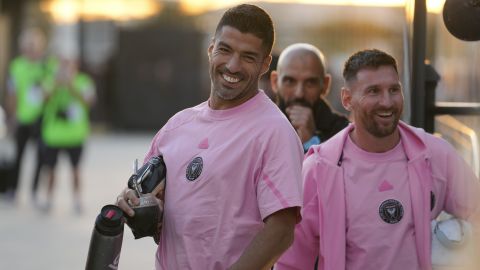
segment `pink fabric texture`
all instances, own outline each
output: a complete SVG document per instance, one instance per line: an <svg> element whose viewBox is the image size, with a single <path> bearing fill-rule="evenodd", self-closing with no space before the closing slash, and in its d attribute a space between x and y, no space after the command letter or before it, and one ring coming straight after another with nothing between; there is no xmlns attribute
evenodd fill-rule
<svg viewBox="0 0 480 270"><path fill-rule="evenodd" d="M317 256L319 256L319 270L346 270L346 220L345 187L343 172L340 161L344 145L349 132L354 128L352 124L328 141L320 145L310 148L303 165L304 191L304 205L302 209L302 222L296 226L294 243L279 260L274 270L297 269L312 269ZM479 183L472 171L465 162L448 143L421 130L400 122L399 126L401 139L408 160L407 169L415 235L415 244L421 269L431 270L431 237L430 222L443 210L457 217L466 219L479 214L479 196L480 192ZM431 209L431 193L435 194L435 203L433 209ZM378 257L380 264L382 258Z"/></svg>
<svg viewBox="0 0 480 270"><path fill-rule="evenodd" d="M345 182L346 216L346 269L355 270L373 269L378 270L420 270L416 253L414 225L412 211L407 170L407 158L401 141L391 150L381 153L373 153L367 152L355 145L348 135L345 145L342 165Z"/></svg>
<svg viewBox="0 0 480 270"><path fill-rule="evenodd" d="M146 160L159 153L163 154L167 169L167 178L165 196L165 207L163 228L156 258L156 269L199 269L224 270L237 260L254 237L264 226L263 220L273 213L282 209L301 206L301 168L303 157L303 149L294 129L285 117L261 90L255 97L236 107L225 110L211 110L207 102L185 110L173 116L154 138Z"/></svg>

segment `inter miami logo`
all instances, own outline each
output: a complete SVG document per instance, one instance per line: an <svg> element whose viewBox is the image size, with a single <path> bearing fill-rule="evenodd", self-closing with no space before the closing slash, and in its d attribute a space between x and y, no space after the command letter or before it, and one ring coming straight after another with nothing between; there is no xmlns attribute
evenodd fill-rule
<svg viewBox="0 0 480 270"><path fill-rule="evenodd" d="M190 163L187 167L186 172L186 177L189 181L193 181L197 179L200 175L202 171L203 167L203 159L200 157L195 157Z"/></svg>
<svg viewBox="0 0 480 270"><path fill-rule="evenodd" d="M402 219L403 215L403 208L402 204L398 201L393 199L388 199L390 200L386 200L380 205L379 210L379 214L383 221L387 222L385 223L393 224L397 223Z"/></svg>

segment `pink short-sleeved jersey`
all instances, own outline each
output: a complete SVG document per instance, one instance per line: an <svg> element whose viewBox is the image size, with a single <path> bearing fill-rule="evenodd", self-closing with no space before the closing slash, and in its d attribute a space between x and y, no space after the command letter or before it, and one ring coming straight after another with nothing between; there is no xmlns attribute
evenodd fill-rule
<svg viewBox="0 0 480 270"><path fill-rule="evenodd" d="M384 153L371 153L363 150L353 143L348 135L344 146L343 171L345 182L346 216L346 269L353 270L373 269L380 270L399 270L403 269L420 270L415 242L415 233L410 194L410 190L407 171L407 158L401 142L394 148Z"/></svg>
<svg viewBox="0 0 480 270"><path fill-rule="evenodd" d="M176 114L156 135L146 159L159 153L163 154L167 169L167 178L163 227L156 260L156 269L197 269L222 270L226 269L237 260L254 237L263 227L263 220L271 214L282 209L301 206L301 166L303 158L302 146L293 128L286 118L261 90L257 95L239 106L225 110L211 110L206 102Z"/></svg>

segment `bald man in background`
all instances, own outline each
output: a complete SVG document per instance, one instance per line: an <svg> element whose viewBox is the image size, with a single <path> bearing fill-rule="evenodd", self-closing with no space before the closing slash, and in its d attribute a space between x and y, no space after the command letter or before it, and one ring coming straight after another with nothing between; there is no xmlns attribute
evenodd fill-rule
<svg viewBox="0 0 480 270"><path fill-rule="evenodd" d="M325 141L347 126L349 122L347 118L334 111L328 103L326 97L328 94L331 81L331 76L326 72L326 68L324 56L320 50L311 44L301 43L297 43L289 46L280 54L276 70L272 71L270 78L272 89L277 97L277 104L287 117L295 129L303 144L305 152L311 146Z"/></svg>

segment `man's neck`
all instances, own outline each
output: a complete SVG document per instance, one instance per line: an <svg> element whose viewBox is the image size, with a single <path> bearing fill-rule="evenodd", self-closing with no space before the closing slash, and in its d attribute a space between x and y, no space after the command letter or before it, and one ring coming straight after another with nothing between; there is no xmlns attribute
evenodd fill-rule
<svg viewBox="0 0 480 270"><path fill-rule="evenodd" d="M375 153L381 153L386 152L394 148L398 144L400 140L400 136L398 128L390 135L380 138L372 135L367 132L361 132L357 129L354 128L349 135L353 142L359 147L364 150L368 152Z"/></svg>
<svg viewBox="0 0 480 270"><path fill-rule="evenodd" d="M224 110L233 108L242 104L246 102L255 96L260 91L256 90L258 91L248 93L245 95L238 98L234 100L225 100L221 98L212 91L211 92L210 97L208 103L209 107L214 110Z"/></svg>

